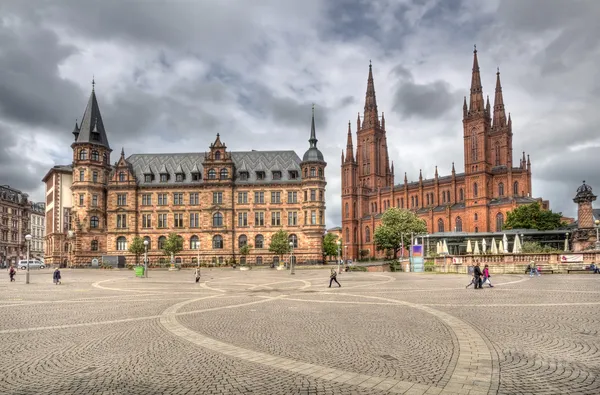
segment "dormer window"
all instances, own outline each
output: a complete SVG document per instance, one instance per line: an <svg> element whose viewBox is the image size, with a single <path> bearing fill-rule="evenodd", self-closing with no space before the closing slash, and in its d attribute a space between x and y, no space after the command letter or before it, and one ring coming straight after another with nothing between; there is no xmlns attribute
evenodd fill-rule
<svg viewBox="0 0 600 395"><path fill-rule="evenodd" d="M220 170L220 179L222 180L226 180L228 177L228 169L225 168Z"/></svg>
<svg viewBox="0 0 600 395"><path fill-rule="evenodd" d="M144 181L147 183L151 183L152 181L152 175L150 174L145 174L144 177Z"/></svg>
<svg viewBox="0 0 600 395"><path fill-rule="evenodd" d="M214 169L210 169L208 172L208 178L209 180L213 180L216 179L216 170Z"/></svg>
<svg viewBox="0 0 600 395"><path fill-rule="evenodd" d="M247 171L244 171L240 172L240 180L245 181L247 181L249 177L249 173Z"/></svg>
<svg viewBox="0 0 600 395"><path fill-rule="evenodd" d="M126 177L125 172L121 171L122 172L119 172L118 178L120 182L124 182L126 179Z"/></svg>
<svg viewBox="0 0 600 395"><path fill-rule="evenodd" d="M282 175L281 171L273 171L272 174L273 180L281 180Z"/></svg>
<svg viewBox="0 0 600 395"><path fill-rule="evenodd" d="M263 171L258 171L257 170L256 175L257 180L264 180L265 178L265 172Z"/></svg>
<svg viewBox="0 0 600 395"><path fill-rule="evenodd" d="M296 170L292 170L288 172L289 178L289 179L294 180L296 180L298 177L298 172Z"/></svg>
<svg viewBox="0 0 600 395"><path fill-rule="evenodd" d="M202 176L201 178L201 173L195 172L196 173L192 173L192 181L196 181L196 182L201 180Z"/></svg>
<svg viewBox="0 0 600 395"><path fill-rule="evenodd" d="M220 151L216 151L214 156L215 158L215 160L221 160L221 153Z"/></svg>
<svg viewBox="0 0 600 395"><path fill-rule="evenodd" d="M94 131L91 135L92 142L93 141L100 141L100 134L95 132Z"/></svg>
<svg viewBox="0 0 600 395"><path fill-rule="evenodd" d="M184 180L184 175L183 173L179 173L177 174L176 175L176 182L183 182Z"/></svg>
<svg viewBox="0 0 600 395"><path fill-rule="evenodd" d="M167 182L168 180L168 174L160 174L160 182Z"/></svg>

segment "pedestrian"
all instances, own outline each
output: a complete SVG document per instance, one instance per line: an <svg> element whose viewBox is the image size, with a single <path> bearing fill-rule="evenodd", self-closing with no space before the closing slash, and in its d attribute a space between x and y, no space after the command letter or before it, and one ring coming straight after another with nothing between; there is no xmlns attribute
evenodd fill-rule
<svg viewBox="0 0 600 395"><path fill-rule="evenodd" d="M482 289L482 273L479 262L477 262L475 267L474 270L474 278L475 282L474 287L476 289Z"/></svg>
<svg viewBox="0 0 600 395"><path fill-rule="evenodd" d="M199 268L196 268L195 271L195 282L198 283L199 283L200 279L200 272Z"/></svg>
<svg viewBox="0 0 600 395"><path fill-rule="evenodd" d="M483 284L489 284L489 287L493 287L490 280L488 279L491 277L489 273L489 268L487 264L485 264L483 271Z"/></svg>
<svg viewBox="0 0 600 395"><path fill-rule="evenodd" d="M53 273L53 281L55 284L56 285L61 284L61 274L59 268L57 267Z"/></svg>
<svg viewBox="0 0 600 395"><path fill-rule="evenodd" d="M538 277L540 275L539 272L539 271L535 263L535 261L531 261L529 266L527 267L530 268L530 273L529 271L530 277L533 277L535 273Z"/></svg>
<svg viewBox="0 0 600 395"><path fill-rule="evenodd" d="M329 286L330 288L332 284L335 280L335 284L336 282L340 288L341 287L340 283L337 281L336 276L337 278L337 273L335 269L331 268L330 278L330 282Z"/></svg>
<svg viewBox="0 0 600 395"><path fill-rule="evenodd" d="M11 263L9 270L10 283L15 281L15 276L16 272L14 268Z"/></svg>

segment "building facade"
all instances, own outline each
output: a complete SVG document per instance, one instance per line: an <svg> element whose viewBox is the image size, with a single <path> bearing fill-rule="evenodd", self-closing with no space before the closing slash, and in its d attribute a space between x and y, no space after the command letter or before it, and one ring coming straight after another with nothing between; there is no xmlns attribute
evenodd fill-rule
<svg viewBox="0 0 600 395"><path fill-rule="evenodd" d="M183 238L183 250L176 258L177 262L189 264L199 262L264 264L277 263L279 258L268 250L272 235L280 230L286 231L294 248L296 262L322 262L322 239L325 228L325 160L317 147L314 108L308 149L302 159L293 151L264 151L230 152L218 134L207 152L174 154L136 154L126 157L123 149L117 162L111 166L111 151L94 90L93 89L80 125L75 124L72 165L56 166L46 175L47 259L53 263L69 261L74 265L89 265L93 258L100 259L104 256L125 256L128 263L134 263L134 257L127 250L134 237L139 236L148 241L148 255L152 265L167 260L162 248L168 234L174 232ZM248 255L240 255L240 248L247 244L252 246Z"/></svg>
<svg viewBox="0 0 600 395"><path fill-rule="evenodd" d="M16 264L18 260L26 258L26 241L25 237L29 230L30 210L31 206L28 200L28 195L6 185L0 187L0 266L6 266L10 264Z"/></svg>
<svg viewBox="0 0 600 395"><path fill-rule="evenodd" d="M30 233L32 236L30 247L31 256L37 259L43 259L45 251L44 245L45 243L45 219L46 211L44 202L39 202L37 203L32 203L30 213Z"/></svg>
<svg viewBox="0 0 600 395"><path fill-rule="evenodd" d="M405 172L403 183L394 185L394 167L388 156L386 128L384 115L379 116L371 64L369 70L363 116L357 119L356 148L355 154L350 122L348 126L346 151L342 153L342 217L343 239L349 258L356 259L359 255L372 256L376 254L373 237L374 228L379 224L381 215L387 208L396 207L413 210L425 221L429 233L450 231L463 232L487 232L501 230L507 213L519 205L539 201L544 208L548 208L548 202L532 198L531 175L532 168L530 158L524 153L517 166L513 163L512 120L510 115L506 116L499 70L497 74L494 107L490 106L489 97L484 100L476 49L474 53L469 103L465 97L463 105L463 131L464 171L457 173L452 163L452 174L445 176L439 175L436 165L434 179L424 179L420 173L417 181L409 182Z"/></svg>

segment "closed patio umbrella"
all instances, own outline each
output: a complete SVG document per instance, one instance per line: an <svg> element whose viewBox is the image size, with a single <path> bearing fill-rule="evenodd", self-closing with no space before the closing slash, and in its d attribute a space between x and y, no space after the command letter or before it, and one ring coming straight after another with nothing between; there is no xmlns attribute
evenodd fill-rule
<svg viewBox="0 0 600 395"><path fill-rule="evenodd" d="M442 253L445 254L449 254L448 246L446 241L445 238L443 242Z"/></svg>
<svg viewBox="0 0 600 395"><path fill-rule="evenodd" d="M502 252L504 253L508 253L508 239L505 233L503 236L502 242L503 244Z"/></svg>
<svg viewBox="0 0 600 395"><path fill-rule="evenodd" d="M498 248L496 242L494 238L492 238L491 243L491 253L494 254L498 254Z"/></svg>
<svg viewBox="0 0 600 395"><path fill-rule="evenodd" d="M479 244L477 240L475 242L474 253L475 255L479 255L480 253Z"/></svg>
<svg viewBox="0 0 600 395"><path fill-rule="evenodd" d="M467 254L471 254L473 252L472 247L471 241L469 240L468 239L466 251Z"/></svg>

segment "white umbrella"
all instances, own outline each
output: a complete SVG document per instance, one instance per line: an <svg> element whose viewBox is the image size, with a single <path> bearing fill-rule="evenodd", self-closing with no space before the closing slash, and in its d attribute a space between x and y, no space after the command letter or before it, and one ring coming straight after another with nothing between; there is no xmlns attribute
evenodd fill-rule
<svg viewBox="0 0 600 395"><path fill-rule="evenodd" d="M478 241L475 241L474 253L475 255L479 255L480 254L479 245Z"/></svg>
<svg viewBox="0 0 600 395"><path fill-rule="evenodd" d="M442 249L442 253L445 254L449 254L448 246L446 241L444 238Z"/></svg>
<svg viewBox="0 0 600 395"><path fill-rule="evenodd" d="M496 242L494 238L492 238L491 243L491 253L494 254L498 254L498 250Z"/></svg>
<svg viewBox="0 0 600 395"><path fill-rule="evenodd" d="M470 240L468 240L467 245L466 252L467 254L471 254L472 252L472 245Z"/></svg>
<svg viewBox="0 0 600 395"><path fill-rule="evenodd" d="M482 241L482 253L485 254L487 250L487 244L484 238Z"/></svg>
<svg viewBox="0 0 600 395"><path fill-rule="evenodd" d="M513 254L517 254L520 253L521 250L520 239L518 235L515 235L515 238L513 246Z"/></svg>
<svg viewBox="0 0 600 395"><path fill-rule="evenodd" d="M500 239L498 246L498 252L501 253L506 253L504 247L503 241L501 240Z"/></svg>
<svg viewBox="0 0 600 395"><path fill-rule="evenodd" d="M503 248L501 249L503 252L504 253L508 253L508 239L505 233L502 240L503 246Z"/></svg>
<svg viewBox="0 0 600 395"><path fill-rule="evenodd" d="M568 238L565 238L564 247L564 251L569 251L569 243Z"/></svg>
<svg viewBox="0 0 600 395"><path fill-rule="evenodd" d="M438 241L436 244L436 252L438 255L442 253L441 243Z"/></svg>

